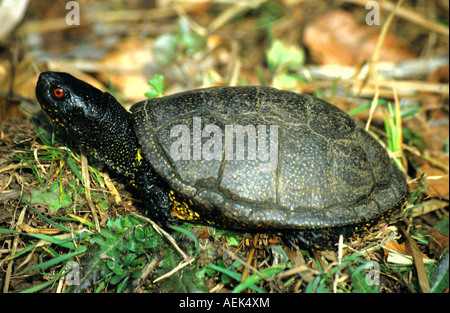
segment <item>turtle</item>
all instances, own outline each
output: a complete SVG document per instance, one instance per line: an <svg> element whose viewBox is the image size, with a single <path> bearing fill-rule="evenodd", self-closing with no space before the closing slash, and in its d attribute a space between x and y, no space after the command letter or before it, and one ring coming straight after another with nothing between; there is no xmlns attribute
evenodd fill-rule
<svg viewBox="0 0 450 313"><path fill-rule="evenodd" d="M358 230L366 229L387 216L404 204L409 191L405 175L391 161L385 149L354 119L341 109L321 99L308 95L262 86L222 86L191 90L139 102L127 110L108 92L104 92L67 73L47 71L40 74L36 86L36 97L46 115L92 155L97 160L102 162L112 171L125 177L137 194L147 215L164 227L179 220L234 230L275 233L302 247L317 249L334 245L340 235L348 237Z"/></svg>

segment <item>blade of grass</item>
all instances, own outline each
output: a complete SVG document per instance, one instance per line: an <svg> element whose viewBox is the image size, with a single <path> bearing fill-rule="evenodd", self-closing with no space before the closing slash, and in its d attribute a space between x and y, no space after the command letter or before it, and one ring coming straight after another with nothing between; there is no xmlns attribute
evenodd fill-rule
<svg viewBox="0 0 450 313"><path fill-rule="evenodd" d="M74 257L80 254L85 253L86 249L87 248L83 246L79 246L79 249L76 251L56 257L45 262L32 266L31 267L24 270L23 273L29 271L37 269L41 269L58 264L64 261Z"/></svg>
<svg viewBox="0 0 450 313"><path fill-rule="evenodd" d="M84 180L82 175L75 163L72 157L70 152L68 150L67 155L67 162L69 166L78 179L84 184Z"/></svg>
<svg viewBox="0 0 450 313"><path fill-rule="evenodd" d="M169 227L187 236L194 242L196 249L196 253L194 257L199 253L199 246L198 241L195 235L189 231L181 227L175 226L176 225L172 225Z"/></svg>
<svg viewBox="0 0 450 313"><path fill-rule="evenodd" d="M39 170L35 164L35 163L30 162L26 160L23 161L28 164L30 167L30 168L33 172L37 178L39 182L40 185L41 183L42 185L43 181L40 174Z"/></svg>
<svg viewBox="0 0 450 313"><path fill-rule="evenodd" d="M39 291L53 284L59 278L55 278L51 280L42 284L37 285L25 290L18 292L21 293L34 293Z"/></svg>
<svg viewBox="0 0 450 313"><path fill-rule="evenodd" d="M208 267L219 272L224 274L232 278L237 281L240 281L242 275L233 271L227 269L213 264L207 264ZM263 293L264 291L256 286L252 285L254 284L249 284L246 288L248 287L249 288L256 291L256 292Z"/></svg>
<svg viewBox="0 0 450 313"><path fill-rule="evenodd" d="M257 288L258 290L259 288L253 285L263 279L262 275L263 276L269 277L278 273L284 270L285 266L284 265L282 266L274 266L270 268L264 270L260 272L260 275L256 274L254 274L248 277L245 281L245 282L239 284L232 292L233 293L238 293L246 289L247 288L251 288L257 291L257 290L253 288L252 287L252 286ZM263 292L262 290L257 292Z"/></svg>
<svg viewBox="0 0 450 313"><path fill-rule="evenodd" d="M78 249L72 241L78 239L78 237L71 237L63 239L58 238L53 236L49 236L44 234L34 233L26 233L18 231L7 229L0 229L0 234L18 234L25 235L29 236L55 244L68 249L73 249L71 250ZM80 245L78 248L81 248Z"/></svg>
<svg viewBox="0 0 450 313"><path fill-rule="evenodd" d="M95 225L92 223L81 217L77 216L73 214L68 214L68 216L69 216L81 223L93 229L95 229Z"/></svg>

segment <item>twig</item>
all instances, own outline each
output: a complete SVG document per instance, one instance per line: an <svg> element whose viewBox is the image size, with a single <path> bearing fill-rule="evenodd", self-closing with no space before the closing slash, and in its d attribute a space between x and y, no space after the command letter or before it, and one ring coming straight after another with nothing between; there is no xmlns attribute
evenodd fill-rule
<svg viewBox="0 0 450 313"><path fill-rule="evenodd" d="M400 0L392 11L388 17L381 30L374 52L372 56L371 64L369 73L372 73L373 79L375 83L375 95L370 108L369 118L366 124L366 130L368 130L372 119L373 114L376 108L380 91L379 90L378 72L376 66L378 62L382 46L386 36L388 30L396 13L398 8L400 7L404 0Z"/></svg>
<svg viewBox="0 0 450 313"><path fill-rule="evenodd" d="M250 264L249 264L242 259L236 254L230 250L226 249L223 251L230 255L232 259L236 260L241 263L244 267L249 269L251 270L256 274L263 279L267 280L269 277L265 275L261 274L259 270Z"/></svg>
<svg viewBox="0 0 450 313"><path fill-rule="evenodd" d="M409 8L405 7L399 8L397 2L397 5L390 1L378 1L381 8L388 11L394 12L397 16L435 32L445 36L449 38L449 29L448 27L429 20L420 14L416 12ZM347 2L351 2L365 7L368 0L344 0Z"/></svg>
<svg viewBox="0 0 450 313"><path fill-rule="evenodd" d="M160 253L152 258L151 262L145 265L143 269L141 270L142 274L141 276L134 281L133 281L132 285L134 285L133 292L137 293L141 291L141 286L144 281L152 272L164 257L164 253Z"/></svg>
<svg viewBox="0 0 450 313"><path fill-rule="evenodd" d="M419 283L422 292L427 293L431 293L430 289L429 284L424 265L423 259L420 252L419 248L415 242L403 227L400 227L400 229L407 240L406 241L407 246L409 246L413 257L414 265L416 269Z"/></svg>
<svg viewBox="0 0 450 313"><path fill-rule="evenodd" d="M86 192L86 198L92 214L96 230L100 233L100 226L99 221L97 215L96 209L92 201L91 195L90 192L90 180L88 168L88 161L85 152L84 148L81 148L81 158L82 174L84 181L84 185Z"/></svg>
<svg viewBox="0 0 450 313"><path fill-rule="evenodd" d="M338 248L338 265L339 267L342 263L343 251L343 237L342 233L339 237ZM336 293L337 293L337 285L340 280L339 281L340 270L337 270L335 274L335 278L333 284L333 292Z"/></svg>
<svg viewBox="0 0 450 313"><path fill-rule="evenodd" d="M161 280L169 277L187 265L191 264L195 259L196 258L193 258L187 261L183 261L173 269L167 273L159 277L152 282L155 283Z"/></svg>
<svg viewBox="0 0 450 313"><path fill-rule="evenodd" d="M9 289L9 285L11 277L13 264L14 264L14 260L11 259L8 264L8 265L5 276L3 287L3 293L8 293ZM15 254L17 249L19 238L19 234L14 234L14 240L12 245L11 256ZM18 219L16 226L17 227L23 223L24 216L26 211L26 207L24 207L21 212Z"/></svg>

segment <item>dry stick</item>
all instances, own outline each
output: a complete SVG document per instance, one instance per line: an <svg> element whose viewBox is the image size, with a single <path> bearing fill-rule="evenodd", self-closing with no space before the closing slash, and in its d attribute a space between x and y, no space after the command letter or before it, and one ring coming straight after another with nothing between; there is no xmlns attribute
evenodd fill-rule
<svg viewBox="0 0 450 313"><path fill-rule="evenodd" d="M186 255L179 247L176 243L172 236L165 231L158 225L155 222L148 218L141 215L135 213L131 213L131 215L133 215L137 217L150 223L155 230L161 235L167 238L169 241L182 256L183 256L184 260L173 269L167 273L153 280L153 284L172 275L187 265L191 264L195 259L196 258L191 258Z"/></svg>
<svg viewBox="0 0 450 313"><path fill-rule="evenodd" d="M88 168L88 162L84 148L81 148L81 158L82 172L82 176L84 180L84 185L86 192L86 197L93 217L95 226L97 231L100 232L100 226L99 221L97 215L96 209L92 201L90 191L90 180Z"/></svg>
<svg viewBox="0 0 450 313"><path fill-rule="evenodd" d="M13 173L11 173L9 178L7 182L4 187L0 189L0 193L1 193L7 189L5 188L8 188L11 183L14 176ZM0 172L1 174L1 169ZM12 192L15 193L17 192Z"/></svg>
<svg viewBox="0 0 450 313"><path fill-rule="evenodd" d="M431 293L428 280L426 273L422 256L418 247L414 240L403 227L399 227L406 239L406 245L410 248L413 258L414 263L417 273L418 281L423 293Z"/></svg>
<svg viewBox="0 0 450 313"><path fill-rule="evenodd" d="M176 12L178 16L186 20L190 28L196 33L204 37L208 35L208 33L206 29L202 26L189 17L189 15L186 11L180 4L175 4L177 5L173 5L172 9Z"/></svg>
<svg viewBox="0 0 450 313"><path fill-rule="evenodd" d="M257 275L263 279L267 280L270 277L260 273L260 271L255 267L248 263L237 255L237 254L228 249L224 249L224 253L225 251L233 260L237 260L242 265L246 268L250 269L252 271Z"/></svg>
<svg viewBox="0 0 450 313"><path fill-rule="evenodd" d="M398 2L396 6L392 1L378 1L381 8L388 11L396 11L396 15L415 24L419 25L434 32L438 33L447 37L449 37L449 31L448 27L429 20L420 14L407 7L401 8L398 7ZM345 2L352 2L359 5L365 7L367 3L367 0L345 0Z"/></svg>
<svg viewBox="0 0 450 313"><path fill-rule="evenodd" d="M338 267L342 264L343 250L343 236L342 233L339 237L338 248ZM335 274L333 285L333 292L336 293L337 293L337 285L339 281L340 270L337 270Z"/></svg>
<svg viewBox="0 0 450 313"><path fill-rule="evenodd" d="M195 259L195 258L190 259L192 260L187 261L183 261L179 264L173 269L167 273L159 277L154 280L153 279L153 283L155 283L159 281L169 277L187 265L191 264Z"/></svg>
<svg viewBox="0 0 450 313"><path fill-rule="evenodd" d="M368 120L366 124L366 130L368 130L375 110L378 102L379 92L378 74L377 72L376 65L379 59L381 49L388 30L397 11L403 2L403 0L400 0L390 14L387 19L382 28L372 57L370 69L368 73L372 73L373 79L375 83L375 95L370 108L369 116Z"/></svg>
<svg viewBox="0 0 450 313"><path fill-rule="evenodd" d="M114 197L114 200L116 204L120 204L122 203L122 199L114 184L113 183L110 178L108 172L104 172L103 175L104 183L107 188Z"/></svg>
<svg viewBox="0 0 450 313"><path fill-rule="evenodd" d="M259 234L256 234L254 237L253 242L253 246L250 251L248 256L246 264L249 265L251 265L256 248L257 242L259 238ZM242 284L246 280L249 273L249 268L247 267L245 267L243 273L241 277L241 280Z"/></svg>
<svg viewBox="0 0 450 313"><path fill-rule="evenodd" d="M142 285L146 279L158 265L163 258L164 257L164 253L160 252L160 253L153 257L150 263L147 263L141 271L142 275L133 282L134 288L133 287L133 292L137 293L138 292L142 292Z"/></svg>
<svg viewBox="0 0 450 313"><path fill-rule="evenodd" d="M175 240L173 237L160 227L160 226L150 219L146 217L135 213L131 213L131 215L133 215L137 217L150 223L155 230L162 236L166 237L169 241L182 256L185 260L188 259L187 255L180 249Z"/></svg>
<svg viewBox="0 0 450 313"><path fill-rule="evenodd" d="M431 31L438 33L447 37L449 37L449 30L448 26L441 25L435 22L430 21L426 18L418 13L415 12L410 9L406 8L400 8L396 11L398 16L430 30ZM383 9L391 10L395 9L393 2L384 1L380 3L380 4Z"/></svg>
<svg viewBox="0 0 450 313"><path fill-rule="evenodd" d="M158 20L172 17L176 14L172 8L168 7L162 7L146 10L128 10L114 11L102 10L82 13L82 23L84 26L88 26L94 23L110 23L131 22L136 23L141 20L150 20L154 19ZM57 18L53 18L36 21L27 21L20 26L17 30L17 35L21 37L31 33L42 33L53 32L59 29L59 31L73 27L73 26L66 23L65 17L59 17Z"/></svg>
<svg viewBox="0 0 450 313"><path fill-rule="evenodd" d="M11 277L13 264L14 264L14 260L12 259L11 259L8 264L4 281L3 289L3 293L8 293L9 289L9 285ZM11 256L12 256L16 253L19 240L19 234L15 233L13 237L15 237L14 238L11 251ZM19 216L18 220L16 224L16 228L22 224L23 222L24 216L27 209L28 208L24 207L21 212Z"/></svg>
<svg viewBox="0 0 450 313"><path fill-rule="evenodd" d="M177 4L172 6L172 9L182 18L186 19L192 29L198 34L205 37L213 33L218 29L225 25L230 21L237 15L258 7L267 0L253 0L249 1L243 1L237 2L230 6L219 14L206 28L197 23L191 18L189 16L185 9L181 5Z"/></svg>
<svg viewBox="0 0 450 313"><path fill-rule="evenodd" d="M233 57L233 68L230 80L229 81L229 86L237 86L238 84L239 77L241 70L242 64L241 66L241 61L239 57L236 52L237 48L233 48L233 53L235 53L235 57Z"/></svg>

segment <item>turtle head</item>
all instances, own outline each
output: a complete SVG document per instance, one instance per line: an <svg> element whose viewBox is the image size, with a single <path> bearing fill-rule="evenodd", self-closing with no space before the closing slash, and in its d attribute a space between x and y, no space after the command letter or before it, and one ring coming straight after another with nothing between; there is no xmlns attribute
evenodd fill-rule
<svg viewBox="0 0 450 313"><path fill-rule="evenodd" d="M97 159L103 161L111 168L117 172L126 174L134 171L138 146L137 138L134 132L131 114L109 93L103 92L87 83L76 78L69 74L60 72L42 72L39 77L36 87L36 96L42 108L46 112L53 122L57 124L67 132L70 137L78 142L83 146Z"/></svg>
<svg viewBox="0 0 450 313"><path fill-rule="evenodd" d="M108 93L105 93L81 80L78 79L69 74L61 72L45 72L40 74L36 87L36 96L43 110L48 114L52 121L66 130L72 138L82 143L86 142L95 135L105 136L105 133L100 133L106 129L116 127L120 122L120 116L126 116L130 114Z"/></svg>

